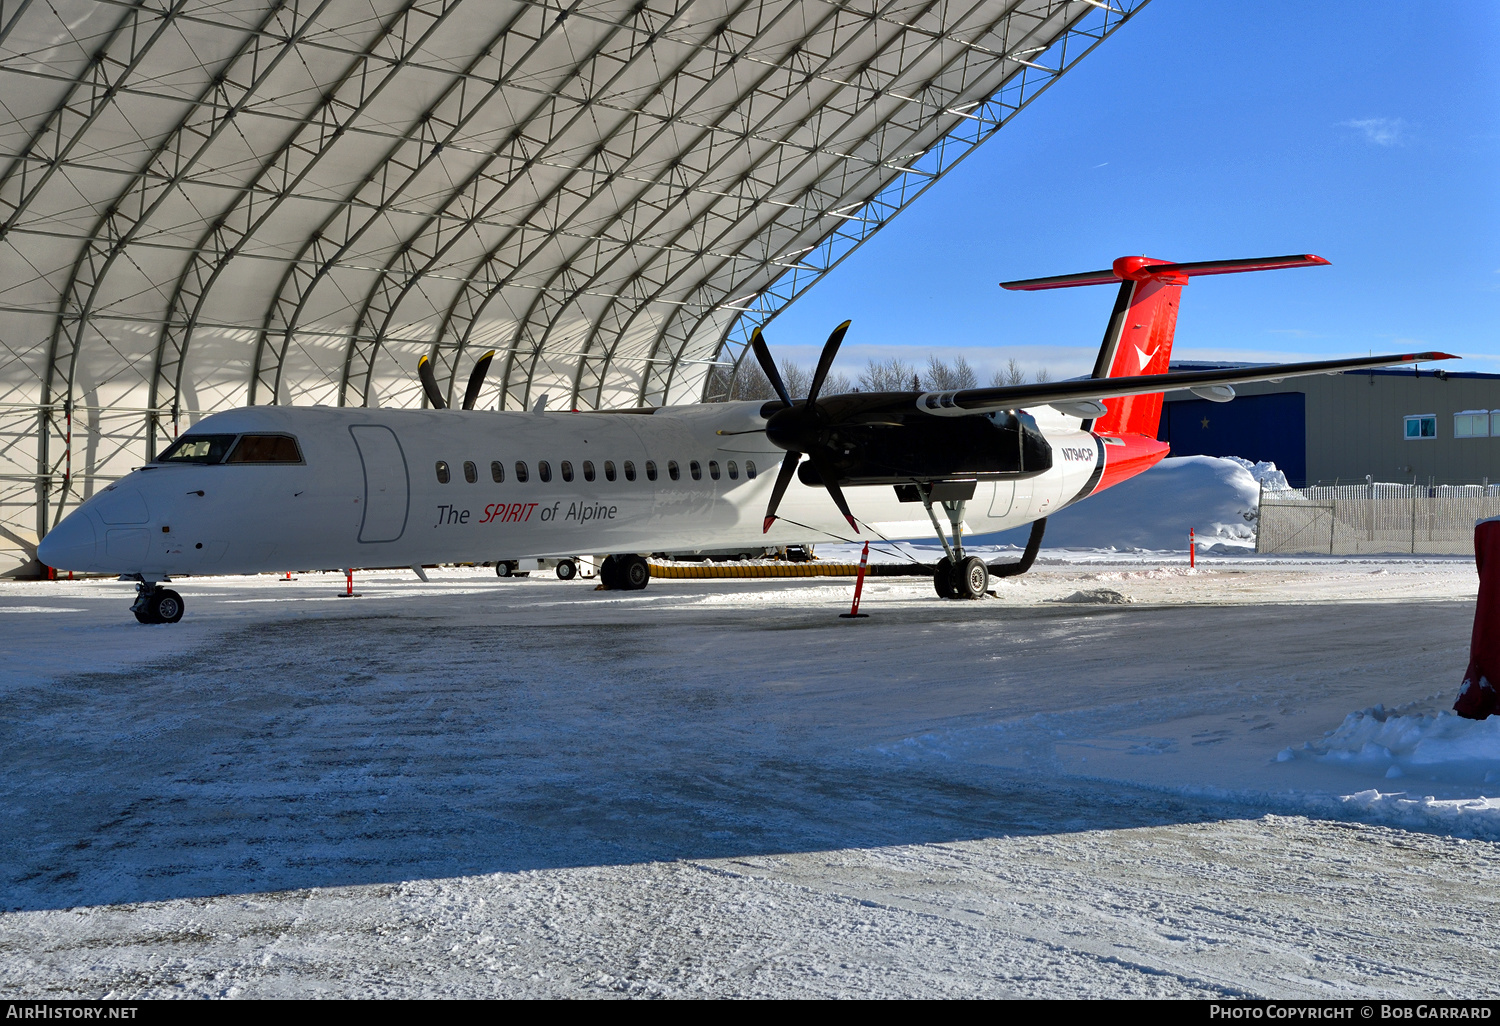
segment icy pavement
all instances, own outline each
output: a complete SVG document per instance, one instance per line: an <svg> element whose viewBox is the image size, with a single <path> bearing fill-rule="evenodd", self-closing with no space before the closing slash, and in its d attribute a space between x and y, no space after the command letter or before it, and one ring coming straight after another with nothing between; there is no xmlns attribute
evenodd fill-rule
<svg viewBox="0 0 1500 1026"><path fill-rule="evenodd" d="M334 575L184 581L188 616L177 626L140 627L128 615L129 587L106 581L0 585L0 881L0 989L9 996L386 994L1143 995L1497 995L1500 986L1475 953L1497 947L1500 762L1492 727L1443 717L1465 664L1476 580L1469 560L1203 560L1190 572L1179 555L1049 554L1034 573L996 583L997 599L943 604L921 579L874 579L865 590L866 621L838 620L852 589L841 581L659 581L638 595L595 592L587 581L498 580L487 570L360 574L357 599L339 599ZM1131 599L1114 605L1062 601L1101 588Z"/></svg>

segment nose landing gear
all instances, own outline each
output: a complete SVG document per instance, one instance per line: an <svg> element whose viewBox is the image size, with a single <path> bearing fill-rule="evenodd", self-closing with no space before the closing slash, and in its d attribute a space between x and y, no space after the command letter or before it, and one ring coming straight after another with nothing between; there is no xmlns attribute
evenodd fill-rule
<svg viewBox="0 0 1500 1026"><path fill-rule="evenodd" d="M161 587L159 583L151 582L142 582L137 584L137 598L130 608L138 621L143 624L176 623L182 618L185 608L184 600L175 590Z"/></svg>

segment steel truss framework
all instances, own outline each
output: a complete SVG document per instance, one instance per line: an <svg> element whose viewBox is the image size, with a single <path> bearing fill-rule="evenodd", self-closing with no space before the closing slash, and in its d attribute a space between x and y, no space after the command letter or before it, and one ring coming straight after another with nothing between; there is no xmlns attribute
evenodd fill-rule
<svg viewBox="0 0 1500 1026"><path fill-rule="evenodd" d="M710 368L736 365L747 339L1147 3L1141 0L0 0L0 487L0 554L28 561L38 538L81 498L144 460L206 412L252 402L415 406L425 402L413 370L419 354L432 354L452 394L478 351L501 351L481 405L516 409L541 394L580 409L712 399Z"/></svg>

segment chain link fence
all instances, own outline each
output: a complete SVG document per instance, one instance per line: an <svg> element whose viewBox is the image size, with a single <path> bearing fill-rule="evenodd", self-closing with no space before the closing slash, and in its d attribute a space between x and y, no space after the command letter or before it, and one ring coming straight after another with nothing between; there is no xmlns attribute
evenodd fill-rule
<svg viewBox="0 0 1500 1026"><path fill-rule="evenodd" d="M1415 485L1378 483L1361 485L1318 486L1300 489L1262 488L1258 515L1256 552L1265 553L1384 554L1398 553L1472 555L1475 522L1500 515L1500 485Z"/></svg>

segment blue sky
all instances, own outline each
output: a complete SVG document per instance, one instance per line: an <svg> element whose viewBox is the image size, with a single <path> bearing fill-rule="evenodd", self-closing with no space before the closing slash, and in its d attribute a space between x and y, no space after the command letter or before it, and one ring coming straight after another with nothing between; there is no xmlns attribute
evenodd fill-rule
<svg viewBox="0 0 1500 1026"><path fill-rule="evenodd" d="M996 287L999 280L1095 269L1131 252L1182 261L1311 251L1333 266L1196 279L1184 294L1174 357L1280 360L1420 349L1446 350L1467 358L1452 369L1500 371L1500 5L1488 2L1307 3L1284 0L1156 0L774 322L766 334L778 353L808 364L831 327L847 317L854 322L838 367L852 376L870 356L959 353L992 367L1011 357L1062 376L1088 371L1114 294L1110 288L1010 294Z"/></svg>

